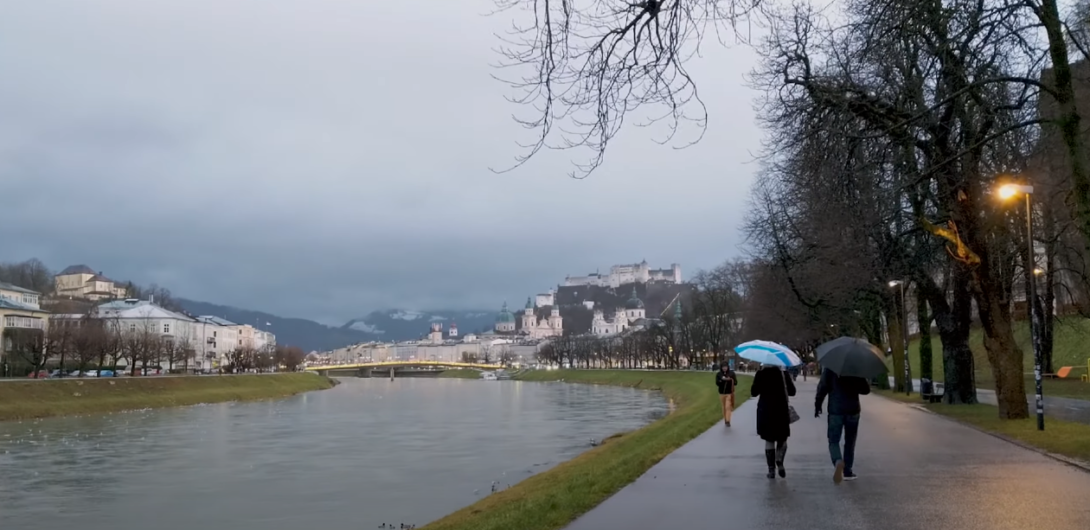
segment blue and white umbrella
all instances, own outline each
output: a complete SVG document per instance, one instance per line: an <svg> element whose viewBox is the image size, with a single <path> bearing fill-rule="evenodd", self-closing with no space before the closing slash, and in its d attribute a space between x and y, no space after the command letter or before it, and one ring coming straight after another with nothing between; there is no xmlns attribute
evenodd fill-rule
<svg viewBox="0 0 1090 530"><path fill-rule="evenodd" d="M748 360L768 365L779 366L785 368L801 365L802 362L798 355L789 348L780 344L768 341L755 340L738 345L734 349L738 356Z"/></svg>

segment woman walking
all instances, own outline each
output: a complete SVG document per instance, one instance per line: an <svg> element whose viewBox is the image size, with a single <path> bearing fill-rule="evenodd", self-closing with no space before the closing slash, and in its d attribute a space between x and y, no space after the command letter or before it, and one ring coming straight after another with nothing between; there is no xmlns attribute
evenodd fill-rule
<svg viewBox="0 0 1090 530"><path fill-rule="evenodd" d="M777 472L781 478L786 477L784 462L792 419L788 397L796 395L796 389L789 374L780 367L766 364L755 374L751 389L752 396L758 398L757 413L757 433L765 442L765 452L768 469L768 479L774 479Z"/></svg>
<svg viewBox="0 0 1090 530"><path fill-rule="evenodd" d="M730 427L731 417L735 402L734 397L735 388L737 384L737 375L730 369L728 364L725 360L721 365L721 369L716 375L716 383L719 392L725 426Z"/></svg>

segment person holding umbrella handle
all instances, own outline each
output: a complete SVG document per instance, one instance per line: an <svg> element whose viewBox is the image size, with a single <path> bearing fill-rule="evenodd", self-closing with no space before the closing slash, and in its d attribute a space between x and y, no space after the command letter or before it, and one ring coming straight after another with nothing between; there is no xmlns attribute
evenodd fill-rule
<svg viewBox="0 0 1090 530"><path fill-rule="evenodd" d="M870 383L864 378L847 376L842 378L827 367L823 371L817 387L815 410L815 417L820 417L824 400L828 397L827 435L830 455L834 468L833 482L838 484L843 480L855 480L857 476L853 470L855 447L858 434L861 407L859 397L870 393ZM843 453L841 453L840 442L842 434L844 439Z"/></svg>

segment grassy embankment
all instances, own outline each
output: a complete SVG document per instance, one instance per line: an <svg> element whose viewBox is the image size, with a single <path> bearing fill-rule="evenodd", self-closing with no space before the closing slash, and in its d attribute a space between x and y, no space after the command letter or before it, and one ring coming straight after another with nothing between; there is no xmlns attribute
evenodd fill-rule
<svg viewBox="0 0 1090 530"><path fill-rule="evenodd" d="M453 369L441 372L438 377L441 378L466 379L481 379L481 372L477 370L467 369Z"/></svg>
<svg viewBox="0 0 1090 530"><path fill-rule="evenodd" d="M1090 399L1090 383L1081 382L1080 376L1087 374L1087 362L1090 357L1090 319L1078 317L1067 317L1057 320L1054 333L1053 369L1058 370L1064 366L1076 367L1066 379L1045 379L1044 384L1045 395ZM973 351L976 382L979 388L994 389L994 380L983 343L983 330L977 327L970 334L970 346ZM1015 324L1015 339L1023 351L1028 393L1033 389L1033 359L1028 326L1024 321ZM933 380L943 381L942 348L938 333L934 330L932 340ZM913 378L920 378L919 338L911 341L909 347L909 360Z"/></svg>
<svg viewBox="0 0 1090 530"><path fill-rule="evenodd" d="M193 405L203 403L266 399L284 397L310 391L331 388L335 384L330 378L308 373L224 376L91 378L36 381L0 381L0 421L122 411L138 409Z"/></svg>
<svg viewBox="0 0 1090 530"><path fill-rule="evenodd" d="M601 445L538 475L530 477L508 489L493 494L472 505L425 526L426 530L549 530L562 528L636 479L660 460L722 419L717 393L711 372L681 372L578 370L530 371L516 378L525 381L554 381L622 386L661 391L673 403L674 411L664 418L636 431L617 435L606 440ZM750 378L742 376L736 404L740 406L749 393Z"/></svg>
<svg viewBox="0 0 1090 530"><path fill-rule="evenodd" d="M924 407L933 412L972 426L984 431L1000 435L1049 452L1090 463L1090 425L1046 418L1046 431L1038 431L1035 416L1021 420L999 420L995 406L981 404L969 405L922 404L918 395L910 396L889 391L878 391L879 394L890 399Z"/></svg>

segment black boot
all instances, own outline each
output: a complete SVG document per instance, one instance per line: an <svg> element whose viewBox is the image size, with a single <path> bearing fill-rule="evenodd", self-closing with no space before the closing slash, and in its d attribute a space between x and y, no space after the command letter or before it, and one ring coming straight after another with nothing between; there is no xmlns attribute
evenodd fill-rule
<svg viewBox="0 0 1090 530"><path fill-rule="evenodd" d="M781 446L774 452L776 453L775 460L776 466L778 469L778 473L781 478L786 478L786 472L784 466L784 462L786 451L787 450L786 446Z"/></svg>
<svg viewBox="0 0 1090 530"><path fill-rule="evenodd" d="M766 449L765 451L766 459L768 467L768 471L767 478L771 479L775 479L776 467L776 449Z"/></svg>

